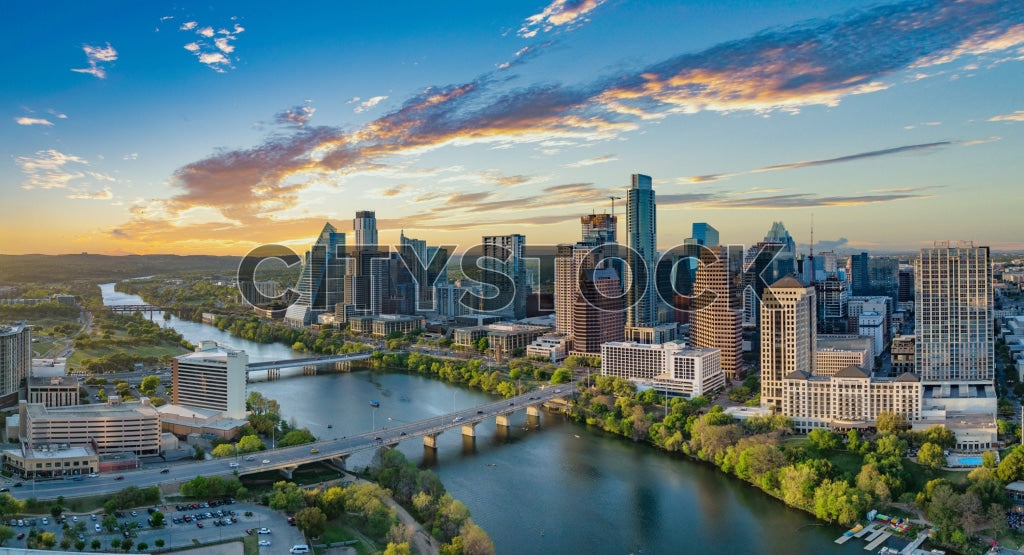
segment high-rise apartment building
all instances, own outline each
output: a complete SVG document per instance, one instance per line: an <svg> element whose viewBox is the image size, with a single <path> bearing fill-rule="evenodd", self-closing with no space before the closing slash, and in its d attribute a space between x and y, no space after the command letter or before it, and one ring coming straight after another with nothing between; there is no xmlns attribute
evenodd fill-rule
<svg viewBox="0 0 1024 555"><path fill-rule="evenodd" d="M761 402L762 406L785 412L783 388L783 379L795 371L814 375L816 364L816 304L814 288L804 285L793 276L786 276L766 288L760 309L761 335L760 347L761 363Z"/></svg>
<svg viewBox="0 0 1024 555"><path fill-rule="evenodd" d="M718 349L720 353L721 367L728 379L739 378L742 371L742 299L738 285L739 272L735 264L730 264L730 254L728 248L716 246L703 249L700 254L701 263L697 271L692 310L691 342L697 347Z"/></svg>
<svg viewBox="0 0 1024 555"><path fill-rule="evenodd" d="M657 298L654 281L657 256L656 247L656 202L651 177L641 174L633 174L631 186L627 193L627 228L629 249L626 259L628 276L626 294L627 311L626 327L652 327L657 325Z"/></svg>
<svg viewBox="0 0 1024 555"><path fill-rule="evenodd" d="M4 408L16 406L18 402L18 394L22 384L28 377L32 366L31 333L30 328L21 322L13 325L0 325L0 408Z"/></svg>
<svg viewBox="0 0 1024 555"><path fill-rule="evenodd" d="M932 248L923 248L915 265L915 347L917 370L923 382L992 382L994 378L993 300L992 271L989 248L974 246L973 242L936 242Z"/></svg>
<svg viewBox="0 0 1024 555"><path fill-rule="evenodd" d="M837 273L831 273L822 281L816 281L815 284L818 308L818 329L819 333L831 334L846 333L849 328L847 315L848 293L845 281L839 280Z"/></svg>
<svg viewBox="0 0 1024 555"><path fill-rule="evenodd" d="M484 303L485 311L498 313L516 320L526 318L526 301L528 293L525 254L525 236L520 234L498 236L483 236L482 266L485 271L482 278L483 283L490 286L491 291L484 294L489 297L496 294L493 298L485 299ZM500 273L505 278L495 275Z"/></svg>
<svg viewBox="0 0 1024 555"><path fill-rule="evenodd" d="M594 244L614 243L617 239L617 217L609 214L590 214L581 217L582 242Z"/></svg>

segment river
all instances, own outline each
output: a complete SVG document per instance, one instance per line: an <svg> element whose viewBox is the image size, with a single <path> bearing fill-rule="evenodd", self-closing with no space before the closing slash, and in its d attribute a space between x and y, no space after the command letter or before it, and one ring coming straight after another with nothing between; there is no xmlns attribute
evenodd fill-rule
<svg viewBox="0 0 1024 555"><path fill-rule="evenodd" d="M843 530L822 524L806 513L789 508L759 490L712 467L586 428L557 414L544 412L538 421L528 421L523 411L515 414L507 435L499 435L493 422L479 423L474 441L451 430L438 438L438 450L425 449L417 439L404 442L398 447L411 460L438 473L450 493L468 506L474 519L493 538L499 554L550 553L623 554L718 553L863 553L864 541L853 540L840 547L832 542ZM492 400L482 393L415 375L364 371L250 384L250 388L280 402L284 416L320 437L340 437L388 425L425 418ZM286 345L259 345L196 322L156 319L162 324L173 327L192 343L208 338L248 351L252 360L274 360L296 356ZM113 283L101 286L105 304L142 304L142 298L113 291ZM370 463L370 453L351 457L349 468ZM369 407L369 399L380 400L380 408ZM906 542L889 540L893 547Z"/></svg>

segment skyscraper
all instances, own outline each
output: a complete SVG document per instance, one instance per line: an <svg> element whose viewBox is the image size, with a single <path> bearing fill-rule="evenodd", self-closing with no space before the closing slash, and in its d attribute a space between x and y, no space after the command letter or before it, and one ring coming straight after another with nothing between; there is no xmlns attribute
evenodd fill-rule
<svg viewBox="0 0 1024 555"><path fill-rule="evenodd" d="M616 241L617 231L617 216L606 214L589 214L581 217L582 238L582 242L596 244L612 243Z"/></svg>
<svg viewBox="0 0 1024 555"><path fill-rule="evenodd" d="M865 296L870 294L870 289L868 267L868 263L869 257L867 252L861 252L863 253L851 255L849 263L850 269L851 290L852 296Z"/></svg>
<svg viewBox="0 0 1024 555"><path fill-rule="evenodd" d="M357 211L353 223L353 227L355 235L355 244L357 248L375 247L378 243L378 238L375 214L375 211Z"/></svg>
<svg viewBox="0 0 1024 555"><path fill-rule="evenodd" d="M691 236L697 240L697 244L700 245L711 247L719 245L719 231L710 225L710 224L702 222L696 222L692 224L692 231Z"/></svg>
<svg viewBox="0 0 1024 555"><path fill-rule="evenodd" d="M338 255L345 249L345 234L337 232L333 225L326 222L313 246L304 256L304 263L297 286L299 297L296 302L288 307L284 320L290 325L300 327L315 323L318 315L335 310L336 304L343 300L343 285L344 263Z"/></svg>
<svg viewBox="0 0 1024 555"><path fill-rule="evenodd" d="M935 242L933 248L923 248L914 268L915 286L915 314L916 330L915 355L918 373L923 382L992 382L994 374L993 307L992 272L989 247L975 247L973 242L944 242Z"/></svg>
<svg viewBox="0 0 1024 555"><path fill-rule="evenodd" d="M657 325L657 307L654 277L656 258L656 202L651 177L641 174L633 174L631 186L627 193L627 228L629 249L626 259L629 277L626 299L627 306L626 319L626 327L652 327Z"/></svg>
<svg viewBox="0 0 1024 555"><path fill-rule="evenodd" d="M525 236L520 234L499 236L483 236L482 266L485 271L481 281L490 286L491 292L484 293L489 297L497 293L496 297L484 300L484 311L497 312L516 320L526 318L527 279L525 261ZM495 274L505 275L504 280Z"/></svg>
<svg viewBox="0 0 1024 555"><path fill-rule="evenodd" d="M694 293L697 297L694 301L691 337L694 346L698 347L719 349L721 353L721 368L729 379L737 379L742 369L742 299L739 293L738 270L735 264L730 264L730 252L726 247L714 246L701 250L701 263L697 271Z"/></svg>
<svg viewBox="0 0 1024 555"><path fill-rule="evenodd" d="M624 339L624 327L623 300L620 281L617 272L611 268L583 269L584 275L572 307L573 313L571 333L573 340L573 351L591 354L600 354L602 343L620 341Z"/></svg>
<svg viewBox="0 0 1024 555"><path fill-rule="evenodd" d="M797 371L813 374L815 370L816 334L816 305L814 288L802 284L794 276L786 276L766 288L762 299L760 311L761 333L760 349L761 361L761 406L785 412L783 388L783 379Z"/></svg>

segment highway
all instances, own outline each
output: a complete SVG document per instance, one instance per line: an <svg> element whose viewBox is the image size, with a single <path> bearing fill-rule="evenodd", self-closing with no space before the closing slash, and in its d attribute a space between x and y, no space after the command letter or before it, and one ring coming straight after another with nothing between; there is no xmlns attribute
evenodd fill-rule
<svg viewBox="0 0 1024 555"><path fill-rule="evenodd" d="M147 487L164 483L186 481L198 476L231 476L236 471L241 475L297 466L336 457L342 457L358 452L442 432L454 428L458 434L462 426L505 415L558 398L572 395L575 391L575 384L567 383L509 398L417 421L366 432L358 435L318 441L313 443L240 455L236 458L228 458L173 465L149 464L145 469L103 474L95 478L86 477L80 480L23 481L23 487L11 487L10 494L19 499L34 497L43 500L63 496L69 498L113 493L129 486Z"/></svg>

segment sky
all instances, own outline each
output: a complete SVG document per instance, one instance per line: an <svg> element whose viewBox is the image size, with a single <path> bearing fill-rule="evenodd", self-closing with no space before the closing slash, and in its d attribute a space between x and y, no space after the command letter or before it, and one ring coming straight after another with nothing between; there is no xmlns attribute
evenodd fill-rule
<svg viewBox="0 0 1024 555"><path fill-rule="evenodd" d="M1 88L0 253L213 254L240 255L269 242L306 249L326 221L346 232L356 210L375 210L382 243L397 242L400 231L433 244L476 245L482 236L523 233L529 245L579 241L579 216L613 210L611 196L624 197L633 172L651 175L658 199L658 245L667 249L690 236L692 222L708 222L720 231L722 243L753 245L781 220L804 250L813 224L816 251L912 251L938 240L968 240L1000 250L1024 249L1024 4L1018 0L859 2L847 0L678 2L595 0L370 3L333 0L292 6L266 2L23 2L6 5L0 43L8 54L5 85ZM625 206L616 201L621 240L625 235Z"/></svg>

